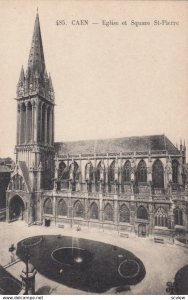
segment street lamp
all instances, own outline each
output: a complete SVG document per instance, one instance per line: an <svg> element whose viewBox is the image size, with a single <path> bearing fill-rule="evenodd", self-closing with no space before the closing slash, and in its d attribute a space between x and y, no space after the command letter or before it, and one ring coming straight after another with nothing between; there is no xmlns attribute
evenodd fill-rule
<svg viewBox="0 0 188 300"><path fill-rule="evenodd" d="M26 273L25 288L25 293L27 296L28 292L28 267L30 255L29 254L29 249L28 247L24 247L23 252L24 250L24 257L26 261L25 263L26 265Z"/></svg>
<svg viewBox="0 0 188 300"><path fill-rule="evenodd" d="M24 247L23 249L26 266L26 268L22 270L22 272L20 276L22 279L22 291L23 291L25 295L30 295L35 293L35 276L37 272L32 264L29 263L29 259L30 257L29 253L29 249L28 247Z"/></svg>

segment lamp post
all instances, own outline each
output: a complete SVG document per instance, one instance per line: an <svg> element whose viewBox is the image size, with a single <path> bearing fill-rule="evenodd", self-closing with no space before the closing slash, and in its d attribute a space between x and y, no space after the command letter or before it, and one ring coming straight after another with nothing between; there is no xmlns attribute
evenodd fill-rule
<svg viewBox="0 0 188 300"><path fill-rule="evenodd" d="M15 256L14 252L16 249L14 245L15 244L11 244L10 249L9 247L9 251L11 254L11 263L14 262L15 258Z"/></svg>
<svg viewBox="0 0 188 300"><path fill-rule="evenodd" d="M23 249L25 261L26 266L22 271L20 276L22 280L22 293L20 294L27 295L34 295L35 293L35 276L37 272L33 265L30 263L29 262L30 255L29 254L29 249L28 247L24 247Z"/></svg>
<svg viewBox="0 0 188 300"><path fill-rule="evenodd" d="M26 274L25 289L25 294L28 295L28 267L30 255L29 256L29 251L28 247L24 247L24 255L26 262L25 261L26 265Z"/></svg>

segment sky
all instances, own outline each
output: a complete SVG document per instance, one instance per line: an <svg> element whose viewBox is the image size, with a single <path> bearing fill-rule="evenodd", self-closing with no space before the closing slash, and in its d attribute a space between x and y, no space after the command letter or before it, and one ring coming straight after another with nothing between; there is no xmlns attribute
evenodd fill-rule
<svg viewBox="0 0 188 300"><path fill-rule="evenodd" d="M22 64L26 69L37 8L38 7L42 36L46 67L52 78L55 91L55 142L78 140L111 138L160 134L164 134L174 143L179 142L182 137L188 146L188 19L188 2L160 1L67 1L53 0L34 1L0 0L0 39L0 88L1 92L0 103L0 157L14 157L14 150L16 139L16 88ZM175 22L180 25L153 25L155 20ZM131 26L131 21L150 22L150 25ZM89 25L71 25L78 20L88 20ZM57 20L65 20L67 25L56 25ZM102 25L108 21L120 23L118 25Z"/></svg>

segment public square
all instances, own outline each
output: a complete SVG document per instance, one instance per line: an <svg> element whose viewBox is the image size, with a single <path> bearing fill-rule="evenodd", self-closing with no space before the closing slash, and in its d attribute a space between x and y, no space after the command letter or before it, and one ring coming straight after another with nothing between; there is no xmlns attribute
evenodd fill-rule
<svg viewBox="0 0 188 300"><path fill-rule="evenodd" d="M62 244L64 239L70 243L73 239L74 247L80 248L90 247L90 250L96 247L95 252L98 247L100 253L101 243L105 243L114 252L110 254L110 251L106 251L106 260L104 254L102 264L107 264L110 259L109 255L113 255L115 251L123 262L120 253L124 249L126 253L130 253L144 265L145 269L145 273L136 284L129 282L129 288L124 284L120 277L115 279L111 287L101 288L97 293L90 283L89 289L84 284L84 289L76 287L75 281L72 283L56 279L46 273L46 267L42 268L42 264L37 265L36 261L41 261L45 259L45 252L43 256L38 243L38 250L33 246L32 248L35 253L35 258L32 262L37 269L36 280L36 294L52 294L56 295L81 294L114 294L118 293L123 294L166 294L166 287L167 282L173 282L175 275L179 269L187 265L188 249L178 245L165 242L164 244L154 243L154 238L141 238L130 234L128 238L119 236L117 232L104 231L82 228L79 232L75 228L60 228L53 226L48 227L42 226L29 226L22 221L8 223L2 222L0 234L1 236L1 248L0 265L5 266L11 262L11 256L9 249L11 244L17 245L18 242L25 240L25 245L33 240L27 238L39 236L46 237L51 236L54 247L53 249L58 249L60 239ZM20 280L20 275L25 264L22 260L5 269L16 279ZM46 241L47 253L51 246ZM80 270L81 273L87 272L84 266ZM96 285L95 277L93 277L93 287ZM76 240L83 245L76 245ZM84 240L88 240L87 244L83 244ZM110 278L110 274L106 274L106 278ZM61 272L67 272L65 267ZM122 289L117 287L123 284ZM46 263L47 267L49 263L47 259ZM49 268L54 268L51 264ZM57 245L54 243L56 239ZM57 254L55 258L57 259Z"/></svg>

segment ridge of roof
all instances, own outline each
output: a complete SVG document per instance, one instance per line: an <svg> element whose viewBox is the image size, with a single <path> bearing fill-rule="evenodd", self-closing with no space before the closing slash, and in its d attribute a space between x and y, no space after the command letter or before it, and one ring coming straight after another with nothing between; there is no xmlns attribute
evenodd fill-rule
<svg viewBox="0 0 188 300"><path fill-rule="evenodd" d="M104 138L96 139L89 139L73 140L67 141L55 142L55 144L66 143L70 143L85 142L100 141L117 140L126 139L143 138L158 137L162 137L166 135L163 134L158 134L154 135L147 135L141 136L135 135L137 136L120 137L105 138L103 139Z"/></svg>
<svg viewBox="0 0 188 300"><path fill-rule="evenodd" d="M123 152L135 152L139 151L141 152L157 150L165 150L172 154L180 154L179 150L173 144L163 133L159 135L133 136L129 137L122 137L105 139L101 139L81 140L76 141L56 142L55 145L55 149L57 154L81 154L102 153L110 153L114 152L118 153Z"/></svg>

